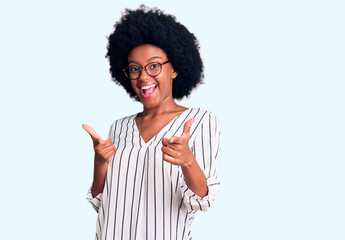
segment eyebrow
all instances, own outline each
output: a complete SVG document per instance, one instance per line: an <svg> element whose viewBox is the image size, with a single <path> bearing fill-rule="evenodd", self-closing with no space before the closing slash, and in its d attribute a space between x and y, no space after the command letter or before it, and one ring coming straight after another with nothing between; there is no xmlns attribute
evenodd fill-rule
<svg viewBox="0 0 345 240"><path fill-rule="evenodd" d="M157 58L160 59L161 59L163 58L158 56L154 56L148 59L148 61L150 61ZM137 62L132 60L128 62L128 64L133 63L140 64Z"/></svg>

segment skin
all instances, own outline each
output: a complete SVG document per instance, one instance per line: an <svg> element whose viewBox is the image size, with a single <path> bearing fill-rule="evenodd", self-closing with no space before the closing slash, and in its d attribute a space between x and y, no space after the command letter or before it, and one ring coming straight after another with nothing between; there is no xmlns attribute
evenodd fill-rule
<svg viewBox="0 0 345 240"><path fill-rule="evenodd" d="M177 116L187 109L176 104L172 96L172 88L173 80L179 74L173 70L173 65L169 62L162 66L162 71L158 76L154 77L149 76L143 69L140 76L137 80L129 80L134 90L138 96L143 106L143 110L136 118L137 127L143 140L147 142L152 138L166 125ZM181 136L174 136L171 138L164 138L162 141L162 149L163 159L172 164L180 166L184 176L187 186L198 196L203 197L207 195L208 191L206 178L189 147L188 143L190 136L190 129L195 119L190 119L185 123L183 132ZM94 166L94 176L92 188L92 194L95 196L102 192L104 187L107 168L109 159L115 154L116 150L114 145L111 139L104 140L89 126L84 123L83 127L90 135L93 141L95 153ZM145 44L132 49L128 56L128 63L143 66L150 62L158 62L162 63L169 60L165 52L161 49L153 45ZM155 91L152 97L146 99L142 94L140 88L152 84L156 85Z"/></svg>

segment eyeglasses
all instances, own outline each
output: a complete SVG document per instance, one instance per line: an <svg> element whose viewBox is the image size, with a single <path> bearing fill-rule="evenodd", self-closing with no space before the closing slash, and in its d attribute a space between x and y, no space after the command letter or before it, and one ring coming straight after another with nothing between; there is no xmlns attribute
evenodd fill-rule
<svg viewBox="0 0 345 240"><path fill-rule="evenodd" d="M155 62L151 62L149 63L145 66L130 65L125 68L122 70L126 76L128 78L132 80L136 80L140 77L142 69L144 69L147 74L152 77L156 77L157 76L161 73L162 69L162 65L166 64L166 63L170 62L169 60L163 63Z"/></svg>

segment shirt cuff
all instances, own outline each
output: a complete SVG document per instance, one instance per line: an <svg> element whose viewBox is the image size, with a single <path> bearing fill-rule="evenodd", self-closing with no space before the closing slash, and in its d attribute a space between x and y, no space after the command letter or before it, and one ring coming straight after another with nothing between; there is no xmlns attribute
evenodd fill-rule
<svg viewBox="0 0 345 240"><path fill-rule="evenodd" d="M219 191L220 187L220 183L217 179L213 177L208 177L207 180L208 194L204 197L203 198L197 195L190 189L188 187L184 179L183 180L181 188L182 193L184 202L189 210L190 211L197 210L206 211L212 204L215 198L217 192Z"/></svg>
<svg viewBox="0 0 345 240"><path fill-rule="evenodd" d="M96 196L94 197L92 194L92 190L90 185L90 189L89 187L86 198L88 202L90 202L92 206L95 210L97 213L101 204L102 193L100 193Z"/></svg>

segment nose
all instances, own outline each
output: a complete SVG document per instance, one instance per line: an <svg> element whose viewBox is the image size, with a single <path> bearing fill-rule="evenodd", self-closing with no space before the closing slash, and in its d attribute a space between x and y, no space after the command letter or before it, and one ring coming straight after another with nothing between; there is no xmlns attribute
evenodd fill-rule
<svg viewBox="0 0 345 240"><path fill-rule="evenodd" d="M139 79L140 80L150 79L151 77L146 71L145 67L142 67L140 74Z"/></svg>

